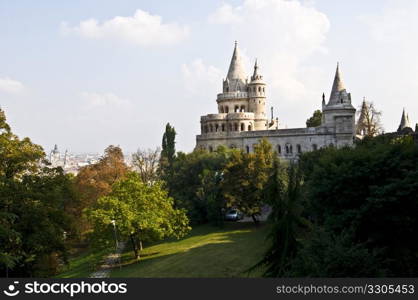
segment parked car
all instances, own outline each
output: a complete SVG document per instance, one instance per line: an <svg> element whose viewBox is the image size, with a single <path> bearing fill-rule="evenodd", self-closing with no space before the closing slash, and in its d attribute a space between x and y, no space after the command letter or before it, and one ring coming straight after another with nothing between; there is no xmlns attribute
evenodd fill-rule
<svg viewBox="0 0 418 300"><path fill-rule="evenodd" d="M237 221L243 219L243 214L239 211L235 209L230 209L225 215L225 219L231 221Z"/></svg>

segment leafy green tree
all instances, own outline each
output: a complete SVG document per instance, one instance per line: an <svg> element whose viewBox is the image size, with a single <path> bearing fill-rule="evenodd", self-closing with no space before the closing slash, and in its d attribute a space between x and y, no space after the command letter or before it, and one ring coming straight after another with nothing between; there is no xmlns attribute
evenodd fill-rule
<svg viewBox="0 0 418 300"><path fill-rule="evenodd" d="M93 208L87 209L87 214L94 226L95 233L100 236L103 236L111 239L112 225L112 220L114 220L120 235L123 239L128 239L131 241L133 250L137 259L139 259L143 241L148 241L159 240L167 237L174 236L178 238L184 236L191 229L188 225L189 222L184 210L173 208L173 199L169 197L159 181L151 186L143 182L138 174L134 172L129 172L125 179L120 180L112 186L112 191L109 195L101 197Z"/></svg>
<svg viewBox="0 0 418 300"><path fill-rule="evenodd" d="M74 200L71 188L71 178L63 173L62 168L52 168L46 167L45 155L41 146L32 143L29 138L21 139L12 132L10 127L7 123L4 112L0 110L0 246L0 273L9 276L21 277L30 276L50 276L57 270L50 264L44 263L53 259L57 268L59 258L66 261L66 252L64 232L71 232L71 219L65 213L65 206Z"/></svg>
<svg viewBox="0 0 418 300"><path fill-rule="evenodd" d="M266 186L267 201L271 207L272 211L269 217L269 221L272 222L272 228L268 237L270 245L261 261L256 264L251 270L260 267L264 267L264 276L269 277L278 277L288 275L292 265L292 261L296 256L300 247L300 243L297 238L303 228L307 226L307 221L302 217L301 184L301 173L296 165L292 164L286 168L281 165L278 159L275 159L273 171Z"/></svg>
<svg viewBox="0 0 418 300"><path fill-rule="evenodd" d="M166 179L166 184L169 190L169 194L174 198L176 207L186 209L191 222L195 224L210 222L220 225L223 218L225 203L221 188L221 183L223 176L223 169L231 154L231 150L221 147L213 152L201 150L196 150L188 154L179 152L173 163L172 175Z"/></svg>
<svg viewBox="0 0 418 300"><path fill-rule="evenodd" d="M417 235L418 219L415 213L418 209L418 146L410 136L387 135L366 139L353 148L336 149L332 148L323 149L316 154L306 153L301 158L303 165L309 167L304 170L306 181L305 187L309 201L306 208L315 223L315 232L321 230L329 236L328 240L320 239L321 244L332 245L337 240L343 248L356 252L357 260L373 259L376 273L366 276L394 276L403 277L416 276L418 267L418 241L410 237ZM356 276L361 275L352 269L346 268L346 273L338 276ZM310 256L312 259L327 255L329 249L322 247L322 253ZM328 264L341 265L341 262L334 262L327 260ZM321 265L321 261L315 261L311 264ZM350 232L350 236L344 236L346 231ZM330 271L329 276L337 274Z"/></svg>
<svg viewBox="0 0 418 300"><path fill-rule="evenodd" d="M160 172L165 179L171 175L171 171L172 165L176 155L175 143L175 139L176 133L175 128L170 125L168 122L166 125L165 131L163 135L162 142L162 148L160 156Z"/></svg>
<svg viewBox="0 0 418 300"><path fill-rule="evenodd" d="M265 198L264 189L271 172L274 154L272 151L272 147L266 139L262 139L255 147L254 153L234 152L225 167L222 184L222 188L229 207L234 207L251 217L256 225L259 222L257 217L261 214L261 210L265 202Z"/></svg>
<svg viewBox="0 0 418 300"><path fill-rule="evenodd" d="M316 127L321 125L322 121L322 111L320 110L315 110L312 116L308 120L307 118L306 125L308 127Z"/></svg>

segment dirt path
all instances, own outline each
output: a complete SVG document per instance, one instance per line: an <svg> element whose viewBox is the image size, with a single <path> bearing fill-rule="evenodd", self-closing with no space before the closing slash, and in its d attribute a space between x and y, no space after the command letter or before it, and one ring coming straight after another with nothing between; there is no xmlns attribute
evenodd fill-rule
<svg viewBox="0 0 418 300"><path fill-rule="evenodd" d="M125 247L125 243L121 241L118 245L117 251L114 253L109 254L104 261L97 271L94 272L88 277L93 278L108 278L110 274L111 269L117 266L120 256L122 252Z"/></svg>

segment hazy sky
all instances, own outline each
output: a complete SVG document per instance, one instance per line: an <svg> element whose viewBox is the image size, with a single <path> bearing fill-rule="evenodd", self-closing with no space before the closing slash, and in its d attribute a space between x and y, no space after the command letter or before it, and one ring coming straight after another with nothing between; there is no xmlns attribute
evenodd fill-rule
<svg viewBox="0 0 418 300"><path fill-rule="evenodd" d="M353 105L358 108L364 96L384 112L382 118L386 132L395 130L399 123L403 107L405 107L414 125L418 120L418 1L351 0L347 1L324 0L308 1L258 0L234 1L230 0L214 1L178 0L174 1L86 0L59 1L51 0L0 0L0 105L5 111L13 130L20 136L28 136L49 151L56 142L61 150L68 149L74 152L101 152L109 144L120 145L124 151L134 151L138 148L152 148L160 145L165 124L169 122L177 128L177 150L191 151L195 144L195 135L199 133L201 115L216 112L216 94L220 92L232 53L234 40L238 41L249 75L256 57L268 88L267 110L272 105L281 123L289 127L304 127L306 120L314 110L320 108L322 91L329 95L337 61L339 61L347 90L352 94Z"/></svg>

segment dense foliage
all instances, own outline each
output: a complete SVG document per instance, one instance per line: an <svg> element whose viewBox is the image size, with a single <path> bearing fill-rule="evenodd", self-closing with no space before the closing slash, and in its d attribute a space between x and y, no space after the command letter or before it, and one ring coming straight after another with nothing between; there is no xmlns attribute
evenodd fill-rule
<svg viewBox="0 0 418 300"><path fill-rule="evenodd" d="M418 268L418 242L415 238L418 227L417 215L418 207L418 147L409 136L399 136L393 135L367 139L361 142L354 148L337 149L332 147L304 154L301 158L299 165L301 173L301 197L296 200L303 209L301 212L288 210L288 216L301 217L310 220L310 225L292 232L293 237L299 240L299 245L293 243L294 255L288 256L290 260L282 261L283 256L277 254L283 251L284 243L278 243L279 234L288 228L286 217L275 217L280 213L283 200L278 196L273 208L274 233L271 241L273 246L262 261L268 268L265 276L368 277L393 276L402 277L416 276ZM287 181L291 179L289 174Z"/></svg>
<svg viewBox="0 0 418 300"><path fill-rule="evenodd" d="M13 134L6 120L4 112L0 110L0 270L1 276L12 276L16 277L33 276L46 276L52 274L57 270L59 263L67 259L67 250L65 244L65 236L73 232L71 215L66 213L66 208L75 201L71 183L71 177L63 174L62 168L51 168L45 167L45 154L40 146L32 143L28 138L21 139Z"/></svg>

